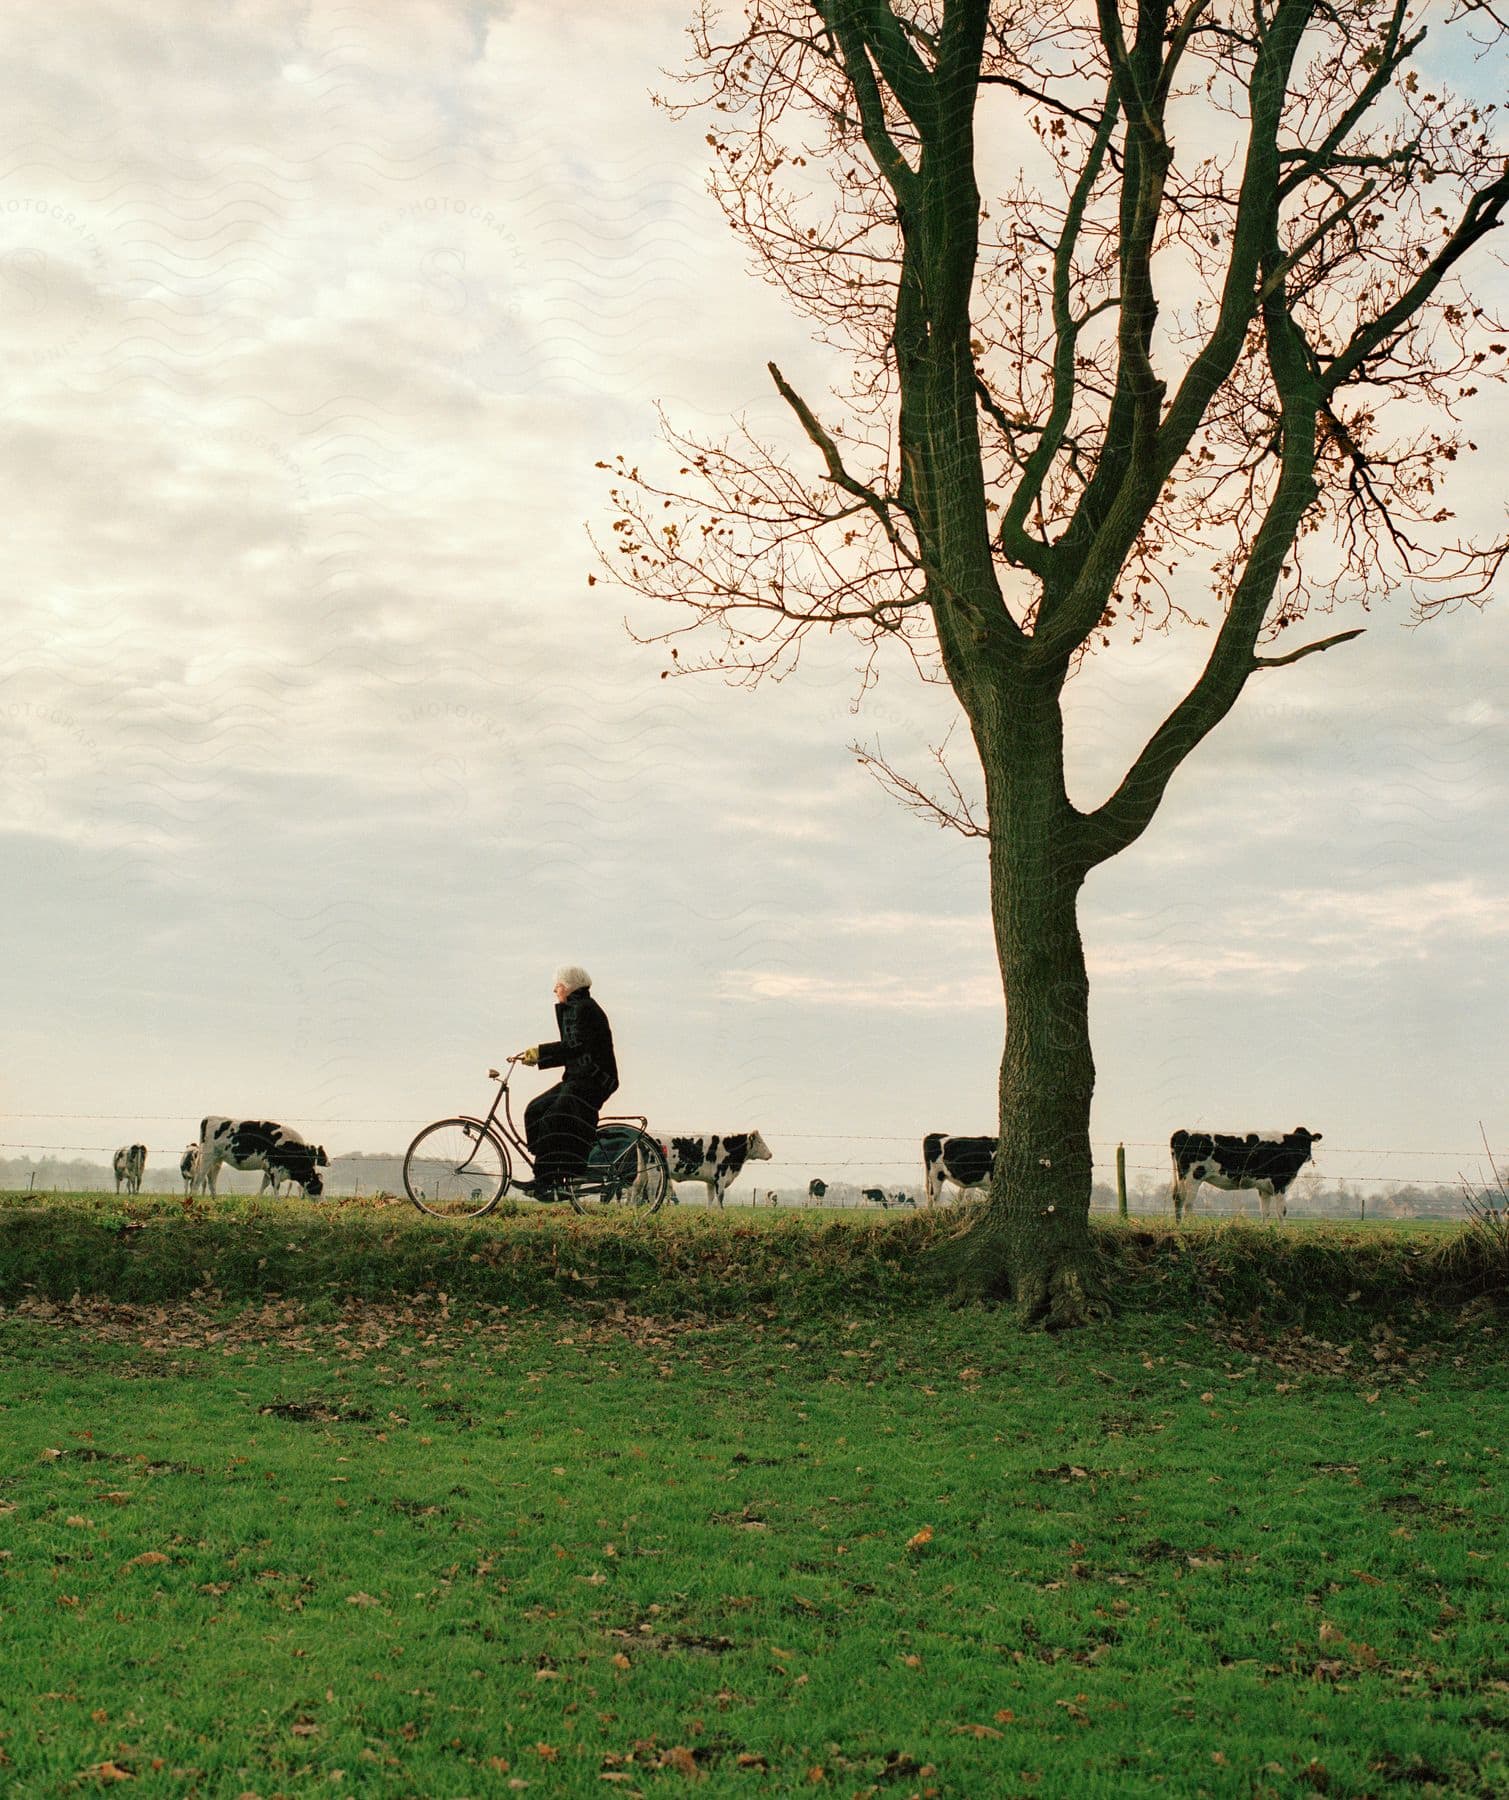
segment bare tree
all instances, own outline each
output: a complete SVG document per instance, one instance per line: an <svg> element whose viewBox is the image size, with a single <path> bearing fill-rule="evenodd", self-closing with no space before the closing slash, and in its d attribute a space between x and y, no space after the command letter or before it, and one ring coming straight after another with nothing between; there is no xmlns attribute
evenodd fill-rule
<svg viewBox="0 0 1509 1800"><path fill-rule="evenodd" d="M1485 378L1502 379L1506 344L1464 286L1471 255L1509 203L1509 173L1495 115L1419 72L1425 18L1463 62L1503 50L1503 14L1468 0L748 0L726 20L708 7L692 25L694 60L673 109L705 109L717 197L765 275L848 356L853 378L818 407L769 366L800 433L784 451L740 427L711 443L666 428L677 475L610 465L616 514L606 562L620 581L688 610L662 636L713 630L713 651L673 660L750 680L790 670L810 630L848 627L875 657L895 645L958 696L983 773L983 807L971 811L948 771L942 798L873 757L873 770L909 805L989 838L991 908L1008 1018L999 1092L1002 1141L990 1203L960 1248L978 1284L1012 1289L1025 1318L1071 1324L1101 1310L1089 1240L1091 1049L1077 899L1088 872L1142 835L1180 764L1233 706L1250 679L1358 636L1356 627L1271 647L1309 614L1406 588L1422 617L1487 595L1509 545L1463 541L1440 494L1450 464L1468 445L1457 412ZM1205 666L1102 803L1083 809L1066 792L1061 694L1080 660L1181 621L1208 628ZM985 205L981 169L1011 171Z"/></svg>

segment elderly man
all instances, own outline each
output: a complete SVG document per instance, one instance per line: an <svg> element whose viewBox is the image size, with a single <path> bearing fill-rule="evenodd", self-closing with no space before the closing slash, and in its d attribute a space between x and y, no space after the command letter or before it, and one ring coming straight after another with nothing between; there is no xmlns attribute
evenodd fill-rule
<svg viewBox="0 0 1509 1800"><path fill-rule="evenodd" d="M565 1183L585 1170L600 1110L619 1085L610 1022L590 993L591 976L579 966L565 966L556 971L554 992L559 1041L523 1050L518 1059L530 1066L563 1068L563 1081L530 1101L525 1110L525 1134L535 1171L533 1181L513 1181L512 1186L543 1201L559 1199Z"/></svg>

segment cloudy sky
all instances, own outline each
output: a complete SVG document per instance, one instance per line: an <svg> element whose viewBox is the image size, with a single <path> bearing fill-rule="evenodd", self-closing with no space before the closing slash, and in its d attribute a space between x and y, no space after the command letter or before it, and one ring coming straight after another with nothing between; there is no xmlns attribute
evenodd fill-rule
<svg viewBox="0 0 1509 1800"><path fill-rule="evenodd" d="M811 394L833 375L804 325L753 279L706 191L704 124L670 120L647 96L682 59L688 3L348 4L76 4L10 6L0 22L0 336L8 394L0 456L9 497L0 665L0 899L6 930L1 1157L143 1140L165 1161L208 1111L276 1116L339 1151L398 1147L428 1117L485 1101L487 1063L548 1034L553 967L582 961L614 1022L625 1080L618 1102L668 1131L760 1128L778 1152L769 1185L824 1175L915 1185L922 1132L990 1130L1003 1020L979 846L910 819L874 787L844 747L860 736L919 773L950 712L899 663L854 716L855 654L827 643L779 688L659 679L666 658L624 630L658 623L645 605L588 580L587 525L610 518L599 457L654 458L657 403L688 427L790 430L763 370L772 357ZM1455 1177L1480 1135L1509 1147L1506 1017L1509 612L1502 606L1413 630L1383 607L1358 643L1264 677L1180 776L1146 838L1091 879L1085 910L1099 1076L1094 1136L1160 1174L1175 1125L1321 1129L1327 1175ZM1070 702L1076 796L1092 802L1191 673L1200 640L1159 639L1089 669ZM1501 522L1508 437L1501 394L1472 421L1483 450L1456 491L1466 513ZM1483 288L1509 306L1502 248L1478 258Z"/></svg>

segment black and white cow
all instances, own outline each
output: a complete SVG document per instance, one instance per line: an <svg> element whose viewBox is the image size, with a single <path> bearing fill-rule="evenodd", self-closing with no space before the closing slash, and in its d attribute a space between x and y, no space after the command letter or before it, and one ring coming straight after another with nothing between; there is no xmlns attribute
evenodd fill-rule
<svg viewBox="0 0 1509 1800"><path fill-rule="evenodd" d="M1299 1127L1277 1138L1265 1138L1254 1132L1244 1136L1176 1130L1170 1140L1173 1169L1172 1196L1177 1223L1186 1209L1193 1207L1201 1181L1225 1190L1256 1189L1264 1222L1270 1219L1270 1207L1275 1201L1280 1221L1286 1214L1286 1193L1323 1134Z"/></svg>
<svg viewBox="0 0 1509 1800"><path fill-rule="evenodd" d="M871 1204L878 1205L884 1208L888 1207L889 1201L888 1197L884 1190L879 1188L866 1188L861 1191L863 1200Z"/></svg>
<svg viewBox="0 0 1509 1800"><path fill-rule="evenodd" d="M819 1178L813 1178L809 1181L808 1194L809 1201L821 1200L827 1193L827 1185L825 1181Z"/></svg>
<svg viewBox="0 0 1509 1800"><path fill-rule="evenodd" d="M963 1192L972 1189L983 1189L990 1180L999 1139L993 1136L956 1136L939 1133L931 1133L924 1137L922 1145L927 1205L931 1208L941 1196L943 1184L950 1181Z"/></svg>
<svg viewBox="0 0 1509 1800"><path fill-rule="evenodd" d="M146 1146L139 1144L119 1147L113 1155L113 1167L116 1194L120 1193L123 1181L129 1194L139 1194L144 1172L147 1154Z"/></svg>
<svg viewBox="0 0 1509 1800"><path fill-rule="evenodd" d="M180 1173L184 1183L185 1197L191 1197L199 1183L199 1146L197 1142L186 1146L179 1163Z"/></svg>
<svg viewBox="0 0 1509 1800"><path fill-rule="evenodd" d="M318 1198L324 1190L318 1169L329 1165L324 1146L312 1146L296 1131L270 1121L241 1120L211 1115L201 1121L197 1177L214 1197L219 1169L225 1164L242 1171L261 1170L275 1188L286 1179L298 1183L309 1198Z"/></svg>
<svg viewBox="0 0 1509 1800"><path fill-rule="evenodd" d="M699 1181L707 1187L710 1200L722 1207L727 1189L739 1175L747 1161L772 1160L773 1154L757 1130L745 1133L722 1135L675 1136L661 1140L672 1182Z"/></svg>

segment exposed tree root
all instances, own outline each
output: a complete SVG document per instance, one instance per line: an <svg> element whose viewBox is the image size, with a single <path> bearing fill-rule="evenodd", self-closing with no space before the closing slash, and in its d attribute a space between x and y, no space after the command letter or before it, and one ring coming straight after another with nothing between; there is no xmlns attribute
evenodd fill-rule
<svg viewBox="0 0 1509 1800"><path fill-rule="evenodd" d="M1112 1315L1109 1293L1087 1234L1084 1244L1051 1245L1024 1243L999 1216L986 1206L975 1211L967 1222L932 1253L933 1272L960 1302L1012 1299L1019 1322L1026 1327L1054 1331L1103 1321Z"/></svg>
<svg viewBox="0 0 1509 1800"><path fill-rule="evenodd" d="M929 1255L930 1271L959 1304L1009 1298L1011 1291L1003 1239L993 1228L987 1208L977 1205L970 1207L958 1229L940 1243Z"/></svg>
<svg viewBox="0 0 1509 1800"><path fill-rule="evenodd" d="M1107 1320L1111 1314L1110 1302L1102 1284L1087 1270L1072 1264L1062 1264L1048 1271L1034 1270L1023 1278L1016 1288L1016 1304L1019 1321L1025 1326L1053 1331L1078 1327Z"/></svg>

